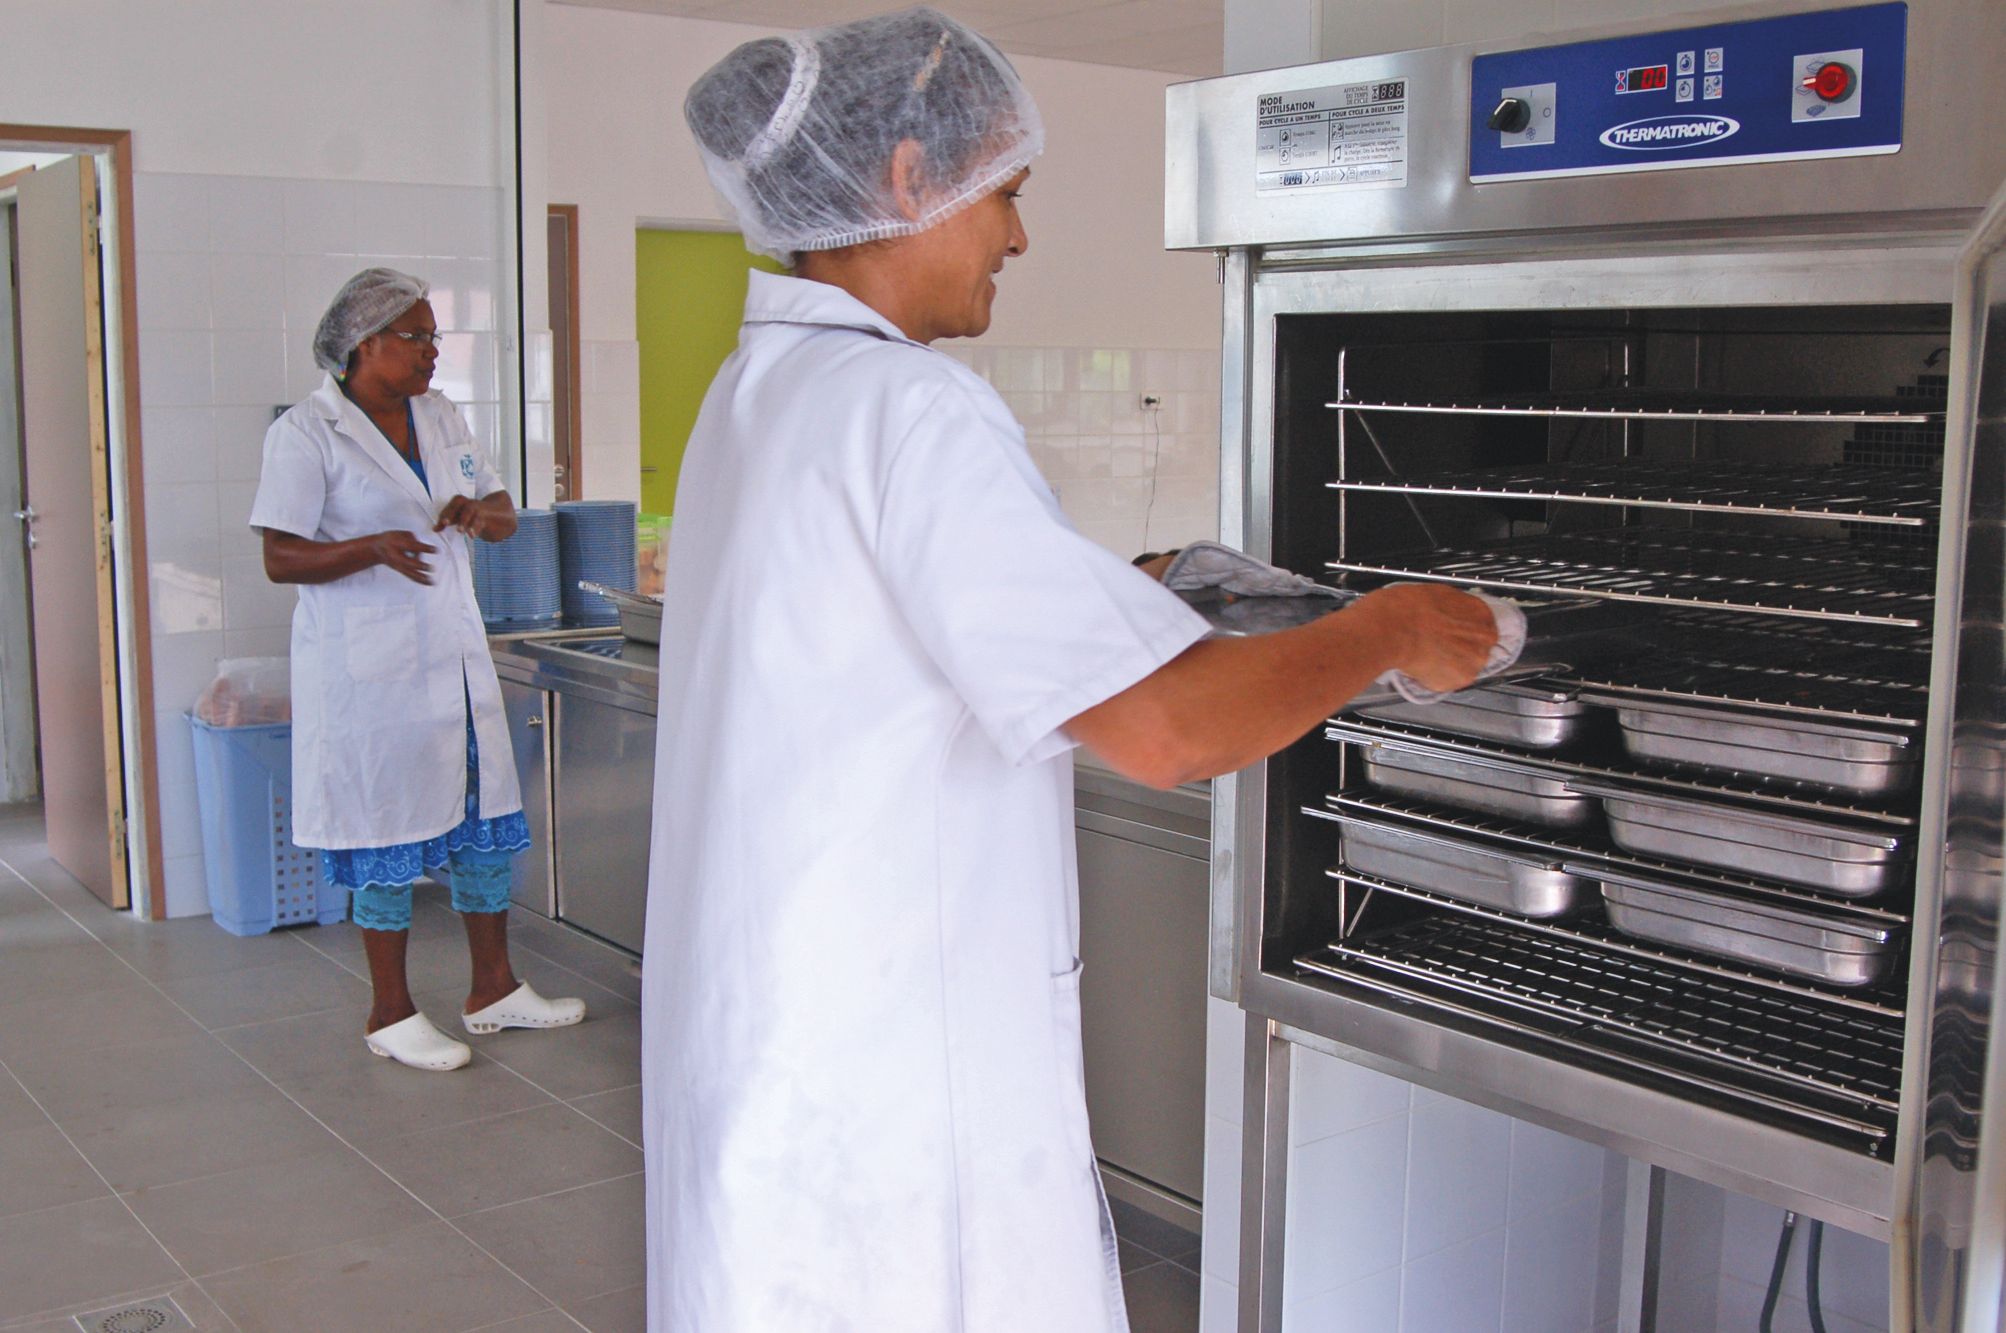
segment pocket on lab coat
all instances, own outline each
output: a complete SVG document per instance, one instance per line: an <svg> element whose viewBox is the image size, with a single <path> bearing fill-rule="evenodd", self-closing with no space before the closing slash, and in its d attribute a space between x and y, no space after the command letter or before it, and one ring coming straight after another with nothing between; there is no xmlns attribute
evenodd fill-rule
<svg viewBox="0 0 2006 1333"><path fill-rule="evenodd" d="M344 610L343 625L346 670L350 679L360 684L408 680L418 672L419 642L416 608L409 605L348 607Z"/></svg>
<svg viewBox="0 0 2006 1333"><path fill-rule="evenodd" d="M1079 1160L1092 1161L1093 1151L1086 1112L1080 994L1082 964L1076 959L1071 970L1052 977L1052 1018L1060 1117L1064 1122L1065 1142Z"/></svg>

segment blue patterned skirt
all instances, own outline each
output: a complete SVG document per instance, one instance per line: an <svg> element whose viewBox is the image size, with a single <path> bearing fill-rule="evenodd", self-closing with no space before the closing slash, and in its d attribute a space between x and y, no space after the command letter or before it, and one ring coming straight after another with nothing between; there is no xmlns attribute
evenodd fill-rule
<svg viewBox="0 0 2006 1333"><path fill-rule="evenodd" d="M426 869L447 867L453 853L467 851L510 854L526 850L532 845L525 816L521 811L488 819L479 818L479 776L477 743L470 710L467 727L467 791L464 820L446 833L424 841L374 848L323 850L320 857L328 878L335 886L353 891L376 887L393 888L408 885L423 877Z"/></svg>

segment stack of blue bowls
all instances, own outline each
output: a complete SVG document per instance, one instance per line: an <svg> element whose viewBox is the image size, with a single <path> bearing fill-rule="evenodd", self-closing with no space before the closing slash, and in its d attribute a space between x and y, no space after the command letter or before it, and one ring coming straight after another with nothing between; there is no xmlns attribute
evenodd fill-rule
<svg viewBox="0 0 2006 1333"><path fill-rule="evenodd" d="M578 588L581 580L631 592L636 582L637 504L623 501L570 501L557 503L559 572L562 586L562 611L567 623L584 626L616 625L619 611L610 601Z"/></svg>
<svg viewBox="0 0 2006 1333"><path fill-rule="evenodd" d="M520 509L517 530L509 539L498 543L473 541L473 577L476 597L485 625L494 632L511 632L550 627L558 623L563 610L560 588L559 523L557 514L547 509Z"/></svg>

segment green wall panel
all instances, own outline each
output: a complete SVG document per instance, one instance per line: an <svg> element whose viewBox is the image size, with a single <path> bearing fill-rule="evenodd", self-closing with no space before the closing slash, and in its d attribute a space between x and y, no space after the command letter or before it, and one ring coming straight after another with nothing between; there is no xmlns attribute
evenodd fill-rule
<svg viewBox="0 0 2006 1333"><path fill-rule="evenodd" d="M676 482L687 441L708 386L725 358L736 346L750 270L755 267L768 272L783 271L775 261L749 253L736 233L641 230L636 237L636 311L640 364L640 455L642 467L641 490L643 513L673 514Z"/></svg>

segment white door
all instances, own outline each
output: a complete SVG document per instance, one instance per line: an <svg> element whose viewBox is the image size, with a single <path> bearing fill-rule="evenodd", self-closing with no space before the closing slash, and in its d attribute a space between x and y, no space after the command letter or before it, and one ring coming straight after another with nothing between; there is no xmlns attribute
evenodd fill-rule
<svg viewBox="0 0 2006 1333"><path fill-rule="evenodd" d="M50 857L108 904L123 909L129 902L112 594L107 431L95 169L90 158L74 157L36 171L18 182L17 207L22 429L25 445L30 577L43 793Z"/></svg>

